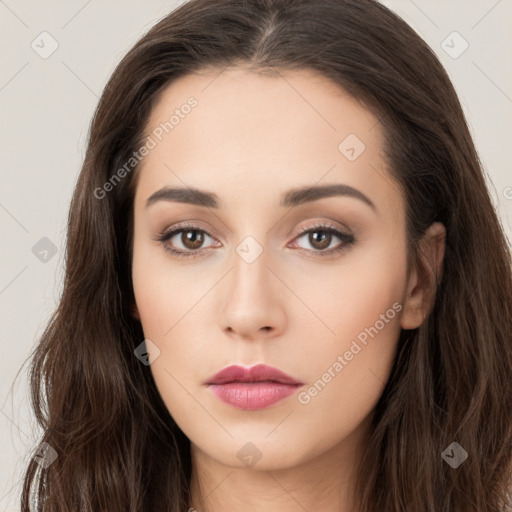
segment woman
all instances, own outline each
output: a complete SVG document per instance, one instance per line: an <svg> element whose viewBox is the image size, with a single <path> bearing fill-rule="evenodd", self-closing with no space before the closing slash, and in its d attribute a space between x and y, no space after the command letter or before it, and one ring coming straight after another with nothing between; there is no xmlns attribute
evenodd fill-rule
<svg viewBox="0 0 512 512"><path fill-rule="evenodd" d="M510 511L512 451L512 281L509 248L485 185L483 174L456 92L435 55L409 26L377 1L301 0L190 0L155 25L122 60L105 89L92 124L87 152L70 207L64 289L61 301L34 354L31 383L36 415L45 433L25 476L21 508L45 506L44 510L353 511Z"/></svg>

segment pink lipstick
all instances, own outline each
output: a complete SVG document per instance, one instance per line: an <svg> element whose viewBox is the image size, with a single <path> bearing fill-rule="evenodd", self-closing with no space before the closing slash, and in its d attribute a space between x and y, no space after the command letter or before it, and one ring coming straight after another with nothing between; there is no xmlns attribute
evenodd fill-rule
<svg viewBox="0 0 512 512"><path fill-rule="evenodd" d="M246 410L258 410L269 406L293 394L303 383L275 368L263 364L259 364L250 368L234 365L225 368L207 380L205 384L220 400L235 407Z"/></svg>

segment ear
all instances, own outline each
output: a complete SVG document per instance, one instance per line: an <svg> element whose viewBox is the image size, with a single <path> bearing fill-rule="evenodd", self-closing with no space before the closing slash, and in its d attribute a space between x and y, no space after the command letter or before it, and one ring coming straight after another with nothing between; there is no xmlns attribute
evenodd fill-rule
<svg viewBox="0 0 512 512"><path fill-rule="evenodd" d="M414 329L420 326L433 308L437 286L442 276L442 268L445 250L446 230L443 224L437 222L432 224L419 242L417 261L413 262L406 288L406 295L403 303L404 307L401 319L401 328L406 329Z"/></svg>
<svg viewBox="0 0 512 512"><path fill-rule="evenodd" d="M136 319L140 321L140 315L136 304L134 302L130 308L130 312L132 316Z"/></svg>

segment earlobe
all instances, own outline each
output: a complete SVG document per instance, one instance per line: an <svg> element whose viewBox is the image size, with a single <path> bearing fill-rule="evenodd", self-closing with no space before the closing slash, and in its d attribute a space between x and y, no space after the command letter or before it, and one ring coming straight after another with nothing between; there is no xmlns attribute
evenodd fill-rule
<svg viewBox="0 0 512 512"><path fill-rule="evenodd" d="M140 317L138 309L136 304L135 303L131 305L130 311L132 316L136 319L140 321Z"/></svg>
<svg viewBox="0 0 512 512"><path fill-rule="evenodd" d="M424 321L424 315L422 305L424 298L424 291L421 285L420 270L416 263L415 266L411 272L408 281L405 299L403 302L403 310L400 321L401 328L405 330L417 328Z"/></svg>
<svg viewBox="0 0 512 512"><path fill-rule="evenodd" d="M433 308L437 288L442 276L442 268L445 250L446 230L443 224L437 222L431 225L419 243L417 259L408 279L406 295L404 302L404 309L401 318L401 329L414 329L420 326Z"/></svg>

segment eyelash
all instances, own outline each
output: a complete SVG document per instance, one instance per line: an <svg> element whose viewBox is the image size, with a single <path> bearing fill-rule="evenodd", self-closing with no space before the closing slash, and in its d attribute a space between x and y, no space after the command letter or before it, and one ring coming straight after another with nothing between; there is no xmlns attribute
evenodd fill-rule
<svg viewBox="0 0 512 512"><path fill-rule="evenodd" d="M355 243L353 235L343 232L331 225L323 223L320 223L314 226L300 229L294 238L300 238L305 234L311 232L319 231L332 234L339 238L343 242L338 248L322 251L311 251L316 255L321 257L330 256L337 254L347 249ZM186 258L192 258L200 256L205 250L187 251L183 251L170 248L166 243L170 238L179 233L189 231L195 231L202 232L211 238L215 238L209 232L194 225L185 223L177 226L169 230L167 228L160 232L155 240L162 243L164 250L176 256ZM300 248L303 250L310 252L310 250Z"/></svg>

